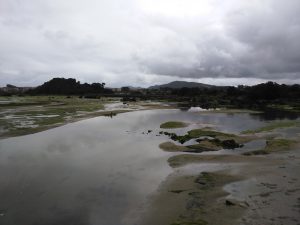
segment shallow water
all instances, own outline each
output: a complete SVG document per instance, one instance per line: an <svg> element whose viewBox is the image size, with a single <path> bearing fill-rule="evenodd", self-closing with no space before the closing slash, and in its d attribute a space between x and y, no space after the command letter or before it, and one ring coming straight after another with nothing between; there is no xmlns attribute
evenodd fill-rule
<svg viewBox="0 0 300 225"><path fill-rule="evenodd" d="M112 118L106 117L99 117L70 124L36 134L0 140L0 225L14 225L18 224L35 225L41 224L46 225L122 225L133 224L146 202L147 198L172 171L166 160L173 154L161 151L157 146L162 142L168 140L166 136L158 136L160 123L172 120L186 121L191 123L190 127L179 130L183 133L192 128L204 127L210 124L223 131L237 133L244 130L257 128L264 124L263 119L246 114L205 114L175 110L153 110L149 111L140 111L120 114ZM148 133L148 129L153 131Z"/></svg>

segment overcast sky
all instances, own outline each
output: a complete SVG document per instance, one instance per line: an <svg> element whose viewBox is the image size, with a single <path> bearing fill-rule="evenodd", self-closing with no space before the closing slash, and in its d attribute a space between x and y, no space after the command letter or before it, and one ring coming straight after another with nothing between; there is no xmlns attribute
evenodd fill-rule
<svg viewBox="0 0 300 225"><path fill-rule="evenodd" d="M22 86L34 86L42 83L53 77L74 77L83 82L104 82L113 87L129 85L136 86L147 86L177 80L195 81L221 85L254 84L270 80L287 83L300 83L300 0L294 0L178 0L74 0L70 1L54 0L0 0L0 87L9 83Z"/></svg>

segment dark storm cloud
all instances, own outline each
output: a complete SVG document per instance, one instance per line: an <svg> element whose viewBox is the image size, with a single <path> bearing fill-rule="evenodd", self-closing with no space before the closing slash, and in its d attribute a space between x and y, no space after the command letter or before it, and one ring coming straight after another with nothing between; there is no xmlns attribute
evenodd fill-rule
<svg viewBox="0 0 300 225"><path fill-rule="evenodd" d="M226 84L234 81L253 83L266 80L272 80L292 83L300 81L300 2L296 0L283 1L271 0L250 1L230 0L226 1L216 0L162 0L158 1L150 0L101 0L75 0L71 2L55 0L40 1L36 0L23 1L13 0L0 1L0 85L11 83L26 85L36 85L54 76L75 77L83 81L104 81L110 85L146 85L156 82L169 81L173 79L192 79Z"/></svg>

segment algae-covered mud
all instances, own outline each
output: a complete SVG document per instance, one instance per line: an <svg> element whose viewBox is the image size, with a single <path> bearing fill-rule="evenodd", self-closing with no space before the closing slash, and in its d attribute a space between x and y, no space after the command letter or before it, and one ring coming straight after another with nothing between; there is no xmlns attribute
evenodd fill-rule
<svg viewBox="0 0 300 225"><path fill-rule="evenodd" d="M266 115L256 112L202 112L173 109L154 109L165 106L151 103L137 103L133 106L139 109L153 109L127 112L107 117L102 116L75 122L34 134L0 140L0 224L9 225L21 224L34 225L38 224L65 225L149 225L256 224L298 224L300 180L298 173L300 156L298 148L299 134L298 119L292 120L296 125L264 132L244 134L244 130L257 130L267 126L270 122ZM164 129L159 126L169 121L184 122L187 126ZM261 155L242 155L259 150L266 150L273 154ZM278 207L283 204L287 205L282 211ZM276 209L276 215L272 214L272 208ZM117 105L109 105L115 109Z"/></svg>
<svg viewBox="0 0 300 225"><path fill-rule="evenodd" d="M184 122L178 121L167 121L169 122L165 122L160 125L160 128L166 129L170 129L181 128L189 126L187 125L189 124Z"/></svg>

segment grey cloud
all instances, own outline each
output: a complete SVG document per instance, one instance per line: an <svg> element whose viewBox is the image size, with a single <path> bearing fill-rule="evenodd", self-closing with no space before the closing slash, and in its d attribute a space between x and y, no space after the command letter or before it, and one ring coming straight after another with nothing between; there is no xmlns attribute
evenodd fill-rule
<svg viewBox="0 0 300 225"><path fill-rule="evenodd" d="M225 2L220 0L206 0L201 3L197 1L169 0L109 0L75 0L71 2L55 0L32 0L26 1L12 0L0 2L0 86L10 83L32 85L38 84L54 76L74 77L82 81L103 81L113 86L133 84L142 86L155 82L176 79L203 79L211 82L222 79L239 79L250 83L263 80L275 80L289 82L300 81L300 4L298 0L281 1L273 0L250 1L230 0ZM174 4L182 2L192 5L181 12ZM207 6L207 12L202 10ZM154 7L148 9L149 4Z"/></svg>
<svg viewBox="0 0 300 225"><path fill-rule="evenodd" d="M256 2L251 8L242 5L231 12L230 9L221 21L221 30L208 29L205 27L201 30L195 31L199 39L192 40L197 49L196 57L198 62L191 65L188 61L184 59L178 64L163 63L163 59L149 60L143 61L153 73L197 78L202 77L254 77L268 79L275 79L284 78L295 79L300 77L300 41L300 21L299 19L300 5L299 1L291 1L287 2L277 1L261 1L260 3ZM172 24L162 24L172 29L177 33L178 37L184 36L188 37L193 31L183 32L177 27ZM183 46L178 45L178 51L182 51ZM212 23L208 28L214 27ZM160 65L155 61L161 61ZM194 22L194 27L191 27L197 29ZM182 53L183 58L187 57Z"/></svg>

